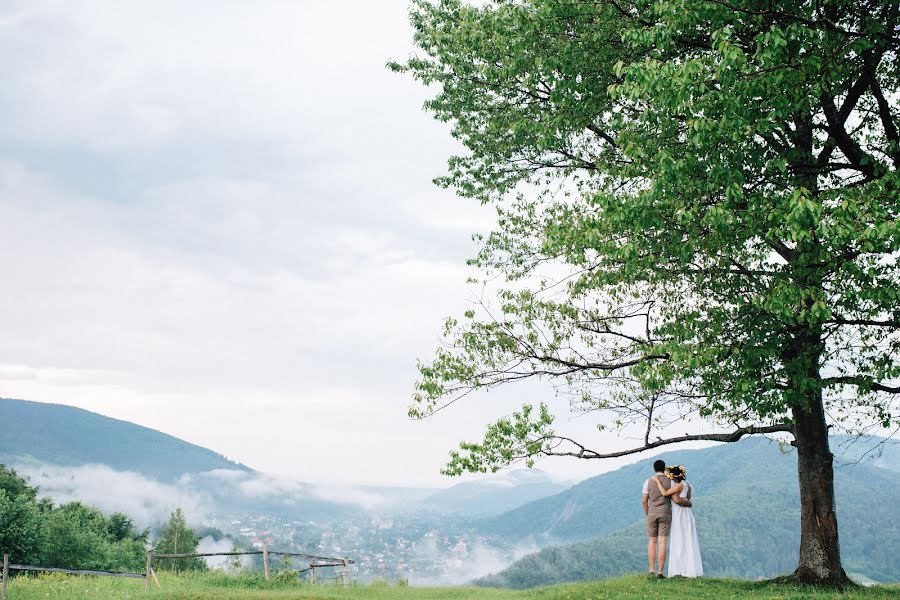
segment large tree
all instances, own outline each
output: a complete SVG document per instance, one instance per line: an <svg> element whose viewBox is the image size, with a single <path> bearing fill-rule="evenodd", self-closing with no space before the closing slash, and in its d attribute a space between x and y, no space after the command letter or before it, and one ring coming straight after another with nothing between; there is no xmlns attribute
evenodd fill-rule
<svg viewBox="0 0 900 600"><path fill-rule="evenodd" d="M599 427L640 427L644 442L627 451L607 452L555 433L548 406L530 407L489 425L484 439L453 452L446 472L483 471L552 454L604 459L689 440L737 441L746 435L780 433L794 437L801 499L801 543L796 581L843 585L828 428L889 427L896 423L900 348L900 274L898 90L898 3L884 0L499 0L470 4L457 0L418 0L410 13L419 53L391 68L411 73L436 93L426 105L468 149L437 182L498 208L498 224L473 261L490 281L507 283L446 326L446 342L421 369L411 415L424 418L472 391L535 378L548 379L571 396L575 410L597 412ZM706 422L708 432L673 435L672 422Z"/></svg>

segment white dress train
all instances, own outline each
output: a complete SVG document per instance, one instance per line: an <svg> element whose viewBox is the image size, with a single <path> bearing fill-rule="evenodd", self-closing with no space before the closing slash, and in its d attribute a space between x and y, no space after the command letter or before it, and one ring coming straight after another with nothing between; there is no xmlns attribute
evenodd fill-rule
<svg viewBox="0 0 900 600"><path fill-rule="evenodd" d="M703 571L698 538L692 509L678 505L673 500L672 507L672 517L669 542L669 556L667 576L699 577L703 575ZM692 497L692 486L685 480L683 489L678 495L684 499Z"/></svg>

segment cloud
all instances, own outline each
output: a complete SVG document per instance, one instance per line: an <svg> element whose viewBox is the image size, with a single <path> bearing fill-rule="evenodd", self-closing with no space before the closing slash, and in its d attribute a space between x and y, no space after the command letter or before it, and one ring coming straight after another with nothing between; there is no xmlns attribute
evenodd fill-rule
<svg viewBox="0 0 900 600"><path fill-rule="evenodd" d="M513 562L526 555L538 551L539 547L530 543L523 543L506 550L478 541L469 544L465 542L453 549L439 548L435 537L425 537L416 546L418 556L425 561L442 566L439 575L427 576L414 575L409 582L417 586L447 586L467 584L476 579L503 569Z"/></svg>
<svg viewBox="0 0 900 600"><path fill-rule="evenodd" d="M253 559L249 556L232 557L222 556L215 556L211 557L203 557L209 568L230 570L235 563L235 559L239 562L241 570L250 568L253 563ZM233 550L235 546L233 541L229 538L216 539L211 536L206 536L199 541L197 549L197 553L208 553L229 552Z"/></svg>
<svg viewBox="0 0 900 600"><path fill-rule="evenodd" d="M106 514L122 512L133 518L139 527L151 527L163 524L177 507L182 509L190 525L197 526L208 523L210 516L226 511L258 511L265 507L294 507L298 502L319 501L325 511L334 504L344 504L360 509L383 508L394 505L395 501L371 491L356 490L349 486L315 486L287 478L246 471L222 469L182 476L176 484L166 484L133 472L119 471L103 465L61 466L30 461L14 461L11 466L38 488L41 495L51 497L57 504L78 501L96 507Z"/></svg>
<svg viewBox="0 0 900 600"><path fill-rule="evenodd" d="M139 528L155 526L164 522L176 508L182 508L191 525L199 525L211 508L210 498L197 490L161 483L144 477L137 473L118 471L103 465L86 465L75 467L64 467L45 464L21 463L12 465L19 473L27 477L31 485L38 486L41 495L51 497L57 504L79 501L97 508L106 514L121 512L131 517Z"/></svg>
<svg viewBox="0 0 900 600"><path fill-rule="evenodd" d="M284 477L278 477L256 472L227 469L216 469L209 471L186 475L179 480L182 484L216 489L220 495L225 496L236 494L241 497L250 499L265 497L288 496L309 496L311 485Z"/></svg>
<svg viewBox="0 0 900 600"><path fill-rule="evenodd" d="M371 512L385 511L403 506L408 503L408 497L402 493L393 494L385 490L376 490L343 484L315 484L312 489L313 495L319 499L338 503L354 505Z"/></svg>
<svg viewBox="0 0 900 600"><path fill-rule="evenodd" d="M151 2L7 2L0 9L0 76L5 81L0 107L0 276L8 293L0 295L0 396L69 404L164 431L290 480L436 485L448 449L480 435L484 423L546 393L527 386L428 423L413 423L405 416L419 358L434 351L443 318L467 308L466 259L476 252L468 234L490 228L494 211L432 186L431 177L444 171L446 157L460 149L447 130L420 109L428 93L412 80L389 73L383 63L412 53L407 1L333 3L294 0L267 2L265 10L240 2L210 0L162 6Z"/></svg>
<svg viewBox="0 0 900 600"><path fill-rule="evenodd" d="M313 483L301 482L286 476L278 476L261 473L227 469L218 469L201 473L185 475L180 479L179 483L186 486L192 486L207 490L214 490L214 495L219 498L243 498L250 505L254 500L261 499L276 500L287 506L299 500L317 500L325 502L348 505L368 511L382 511L400 506L407 500L408 495L401 492L360 487L346 484Z"/></svg>
<svg viewBox="0 0 900 600"><path fill-rule="evenodd" d="M248 473L246 471L234 469L215 469L199 474L211 479L229 482L238 482L248 477ZM190 474L184 476L186 481L192 481L195 477Z"/></svg>

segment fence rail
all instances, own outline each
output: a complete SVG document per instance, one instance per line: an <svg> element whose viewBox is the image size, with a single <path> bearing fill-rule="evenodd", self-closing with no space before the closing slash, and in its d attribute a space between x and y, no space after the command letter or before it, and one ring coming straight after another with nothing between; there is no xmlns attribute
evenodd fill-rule
<svg viewBox="0 0 900 600"><path fill-rule="evenodd" d="M78 575L105 576L145 579L146 575L141 573L132 573L94 570L70 569L29 565L9 564L9 554L3 554L2 573L0 576L0 600L7 600L8 596L8 589L9 571L49 572L64 573Z"/></svg>
<svg viewBox="0 0 900 600"><path fill-rule="evenodd" d="M256 551L218 552L212 553L186 553L164 554L153 554L153 559L202 557L221 556L263 555L265 554L272 555L298 557L321 561L329 561L337 564L329 566L338 566L342 565L344 560L349 564L355 564L355 560L332 557L326 557L302 553L278 551L271 550L267 551L258 550ZM326 565L316 565L320 567Z"/></svg>
<svg viewBox="0 0 900 600"><path fill-rule="evenodd" d="M341 580L344 586L349 586L349 566L355 562L347 558L326 557L302 553L278 551L270 551L265 546L263 550L249 551L203 553L184 553L154 554L151 550L147 551L146 569L144 573L133 573L93 570L73 569L27 565L10 564L8 554L3 554L2 573L2 581L0 581L0 600L8 600L9 570L39 572L55 572L79 575L119 577L144 579L146 591L151 589L151 580L156 583L156 587L161 587L152 566L152 560L157 559L172 559L201 557L262 555L265 580L270 578L268 556L273 555L305 558L311 560L307 568L298 570L297 574L309 571L315 580L315 568L334 567L342 567L342 573L333 579Z"/></svg>
<svg viewBox="0 0 900 600"><path fill-rule="evenodd" d="M170 559L204 557L221 556L235 556L262 555L264 576L266 580L270 580L269 555L296 557L309 559L308 568L296 571L299 574L310 570L311 579L316 580L316 568L333 567L342 567L342 573L333 579L341 580L345 587L349 585L349 565L354 564L353 560L346 558L327 557L303 553L279 551L270 551L265 545L262 550L248 551L238 551L207 553L177 553L155 554L148 550L147 565L146 589L150 590L150 576L152 572L151 564L153 559Z"/></svg>
<svg viewBox="0 0 900 600"><path fill-rule="evenodd" d="M146 574L140 573L135 573L106 571L71 569L25 565L9 564L7 569L11 570L39 572L56 572L80 575L103 576L137 578L144 579Z"/></svg>

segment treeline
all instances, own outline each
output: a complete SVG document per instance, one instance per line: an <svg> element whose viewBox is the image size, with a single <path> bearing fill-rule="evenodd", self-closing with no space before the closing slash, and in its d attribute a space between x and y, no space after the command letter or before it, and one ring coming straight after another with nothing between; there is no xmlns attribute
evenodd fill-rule
<svg viewBox="0 0 900 600"><path fill-rule="evenodd" d="M763 476L756 479L748 478L746 485L723 490L712 496L702 495L695 499L695 512L705 576L747 579L769 578L789 573L796 567L796 553L799 542L799 500L797 492ZM900 524L896 502L885 500L899 489L900 479L896 474L858 467L854 470L841 472L837 491L838 519L842 529L841 546L844 567L851 576L861 575L883 583L900 582ZM546 548L522 558L501 571L474 581L478 586L522 589L575 581L602 579L646 570L646 536L642 519L629 526L591 540Z"/></svg>
<svg viewBox="0 0 900 600"><path fill-rule="evenodd" d="M65 568L133 572L143 572L146 564L146 552L150 544L150 529L138 530L129 515L115 513L107 517L97 509L77 501L56 505L48 498L40 498L36 487L31 486L13 470L0 464L0 554L9 554L11 563ZM197 535L186 526L183 513L179 508L172 515L157 537L153 545L154 553L195 552L199 542ZM203 570L207 565L200 559L183 559L160 564L157 568L177 570Z"/></svg>

